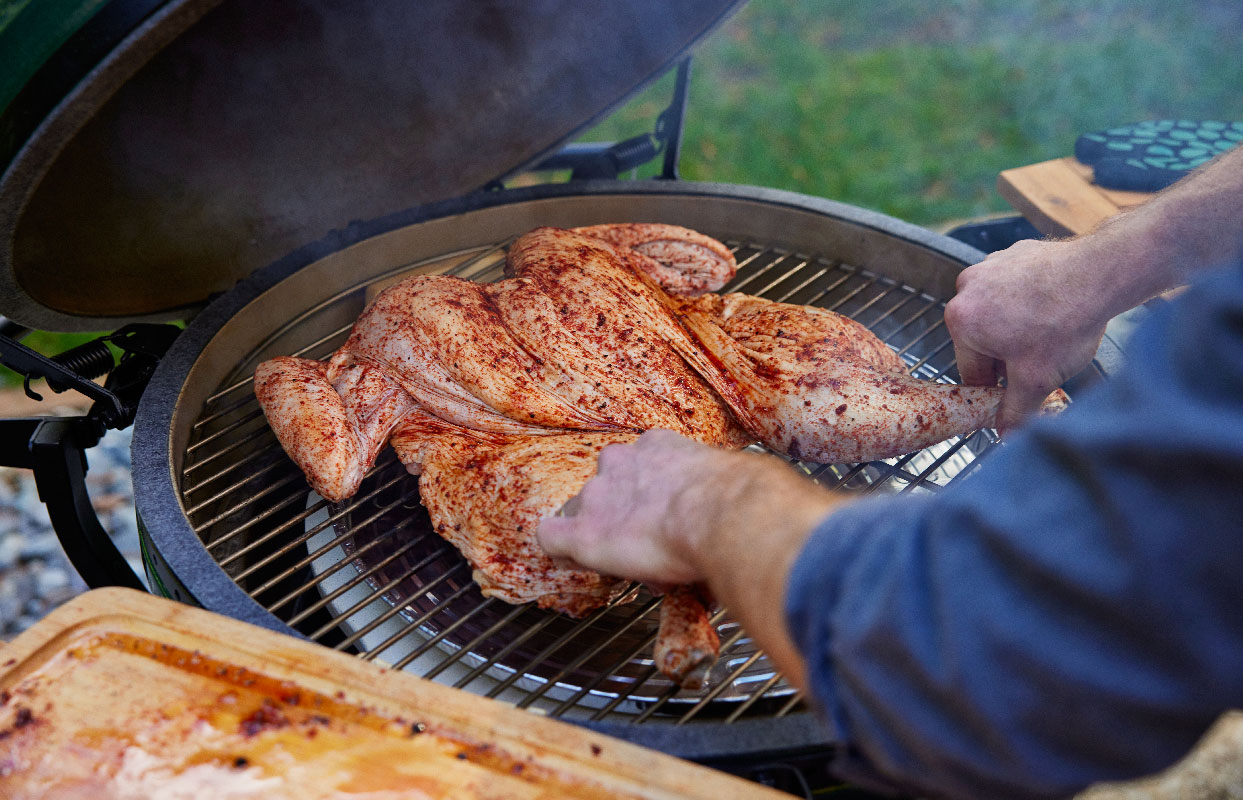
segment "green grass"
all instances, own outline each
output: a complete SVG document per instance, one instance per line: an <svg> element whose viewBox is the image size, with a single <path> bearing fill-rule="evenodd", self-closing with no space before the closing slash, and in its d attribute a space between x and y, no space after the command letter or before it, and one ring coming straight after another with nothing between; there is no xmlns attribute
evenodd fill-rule
<svg viewBox="0 0 1243 800"><path fill-rule="evenodd" d="M1009 210L995 190L996 175L1004 169L1069 154L1078 134L1134 121L1163 117L1243 119L1243 4L1235 0L1196 0L1180 3L1152 0L959 0L931 3L920 0L753 0L704 43L695 56L680 172L685 178L781 188L879 210L918 224L931 225ZM672 76L665 77L580 138L584 140L618 140L650 129L671 95ZM26 343L48 354L63 351L82 338L42 337ZM640 168L639 175L655 174L657 165Z"/></svg>
<svg viewBox="0 0 1243 800"><path fill-rule="evenodd" d="M909 0L754 0L700 47L695 59L681 170L684 178L771 186L844 201L927 225L1008 210L994 188L1000 170L1070 153L1078 134L1137 120L1169 116L1243 119L1243 47L1243 6L1233 2L1158 3L1151 0L1094 3L974 0L934 4ZM581 138L618 139L644 130L667 101L672 83L666 78Z"/></svg>

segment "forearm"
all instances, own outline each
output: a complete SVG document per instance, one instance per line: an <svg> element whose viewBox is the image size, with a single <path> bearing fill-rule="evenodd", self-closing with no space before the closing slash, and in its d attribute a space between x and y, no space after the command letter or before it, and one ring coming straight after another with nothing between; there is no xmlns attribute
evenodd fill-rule
<svg viewBox="0 0 1243 800"><path fill-rule="evenodd" d="M1243 205L1243 149L1229 152L1146 203L1112 219L1093 232L1071 240L1023 240L960 272L956 295L946 306L945 323L954 341L959 370L965 384L993 385L1004 376L1007 390L997 415L997 428L1013 429L1037 409L1047 394L1078 373L1093 359L1109 319L1189 279L1195 272L1226 263L1241 244L1239 210Z"/></svg>
<svg viewBox="0 0 1243 800"><path fill-rule="evenodd" d="M1066 265L1067 274L1075 274L1082 296L1095 298L1102 306L1107 319L1182 283L1202 269L1219 266L1236 255L1243 240L1243 220L1238 209L1243 208L1243 148L1235 148L1145 203L1106 221L1093 232L1068 242L1072 256Z"/></svg>
<svg viewBox="0 0 1243 800"><path fill-rule="evenodd" d="M1243 265L1235 264L1151 316L1130 342L1136 358L1059 420L1046 420L990 458L981 472L932 496L869 500L843 509L812 535L788 578L791 628L807 661L809 690L847 743L837 773L855 779L884 774L912 794L1000 797L1066 797L1092 781L1132 777L1164 767L1186 751L1220 713L1243 699L1243 598L1237 576L1243 553L1237 522L1243 511L1243 373L1238 360L1220 357L1243 346L1243 334L1233 322L1243 309Z"/></svg>
<svg viewBox="0 0 1243 800"><path fill-rule="evenodd" d="M844 499L791 472L789 467L772 457L738 453L733 472L724 481L724 485L696 487L685 494L682 518L699 520L681 531L687 557L706 578L716 598L737 618L791 682L805 689L805 666L787 631L784 610L787 577L810 532Z"/></svg>

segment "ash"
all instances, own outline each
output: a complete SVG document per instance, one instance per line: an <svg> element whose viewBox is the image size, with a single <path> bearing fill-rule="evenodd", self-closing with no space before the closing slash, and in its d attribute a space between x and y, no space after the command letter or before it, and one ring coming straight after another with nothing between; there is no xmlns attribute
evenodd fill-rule
<svg viewBox="0 0 1243 800"><path fill-rule="evenodd" d="M50 523L46 508L38 497L33 472L0 466L0 640L8 640L34 624L50 611L88 588L69 562ZM88 465L87 488L101 524L135 571L144 581L130 470L130 430L107 432L99 444L87 451Z"/></svg>

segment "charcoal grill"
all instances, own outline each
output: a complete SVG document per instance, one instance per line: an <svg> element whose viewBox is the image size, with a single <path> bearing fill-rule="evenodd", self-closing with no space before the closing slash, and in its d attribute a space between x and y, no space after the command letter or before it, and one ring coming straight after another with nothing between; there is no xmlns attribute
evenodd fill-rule
<svg viewBox="0 0 1243 800"><path fill-rule="evenodd" d="M98 360L99 352L54 363L0 336L7 361L81 389L99 402L89 416L77 421L7 420L4 461L34 467L68 552L90 584L137 583L89 513L81 451L106 427L134 423L133 472L147 578L160 594L672 753L738 771L787 770L805 756L820 770L834 741L726 609L715 615L723 652L703 692L682 692L657 673L650 659L659 600L639 589L581 620L481 597L462 558L430 531L413 478L385 453L353 499L337 505L315 496L277 445L254 399L250 376L257 362L278 354L322 358L340 345L374 285L411 273L446 273L483 281L497 279L508 243L530 228L648 220L680 224L720 238L734 251L741 269L727 289L832 309L864 322L926 380L955 381L953 350L941 316L958 272L982 254L954 240L857 207L763 188L664 180L622 181L609 178L644 156L664 155L663 178L674 178L687 67L680 67L674 102L651 134L603 149L556 151L568 137L669 67L734 9L734 2L583 3L473 4L467 19L437 4L378 3L348 12L314 0L267 3L111 3L38 73L0 122L20 142L0 183L0 301L22 326L79 331L190 317L169 348L167 329L122 328L114 337L129 353L103 389L67 367ZM868 464L790 464L826 486L854 492L936 493L973 472L997 438L983 430L898 459ZM536 165L573 167L581 181L499 190L490 179ZM548 32L555 19L560 42L611 41L619 48L529 47ZM441 123L490 135L446 147ZM370 45L347 50L351 64L325 76L324 64L341 57L340 39ZM305 105L307 87L324 84L328 103ZM622 8L657 22L637 35ZM356 100L374 89L390 103L381 109ZM529 126L536 101L547 104L546 125ZM406 63L411 35L430 42ZM391 117L424 121L410 130L394 128ZM452 57L474 65L463 72L444 69ZM600 67L581 78L583 57ZM84 47L111 35L115 47ZM443 169L448 151L462 163Z"/></svg>
<svg viewBox="0 0 1243 800"><path fill-rule="evenodd" d="M831 744L800 698L726 611L716 617L723 653L703 692L680 691L655 671L650 659L659 602L641 590L581 620L481 597L464 560L433 533L417 500L417 478L408 475L390 452L381 458L354 499L337 505L316 497L276 442L254 398L250 377L257 362L281 353L323 359L343 342L366 300L368 287L414 273L445 273L482 281L499 279L508 242L535 225L577 226L612 221L662 220L702 230L728 243L741 268L727 289L837 310L864 323L904 357L913 373L930 380L953 381L953 350L941 316L958 270L979 256L970 247L881 215L831 202L765 189L680 182L593 181L485 194L424 208L327 240L260 272L200 313L162 361L140 407L134 440L136 487L148 550L147 570L162 593L193 602L211 596L210 607L255 623L297 633L359 656L700 760L738 757L746 741L802 750ZM936 492L971 472L996 439L982 430L898 459L868 464L826 465L792 462L792 467L831 487L862 492Z"/></svg>

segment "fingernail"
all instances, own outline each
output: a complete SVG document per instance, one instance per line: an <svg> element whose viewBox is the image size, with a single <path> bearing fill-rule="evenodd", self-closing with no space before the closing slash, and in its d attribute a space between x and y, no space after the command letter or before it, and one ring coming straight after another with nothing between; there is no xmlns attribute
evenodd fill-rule
<svg viewBox="0 0 1243 800"><path fill-rule="evenodd" d="M581 500L580 495L575 494L559 508L555 515L559 517L572 517L576 515L580 508L581 504Z"/></svg>

